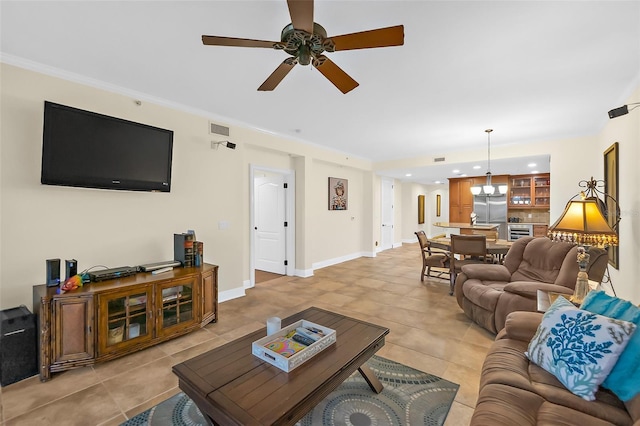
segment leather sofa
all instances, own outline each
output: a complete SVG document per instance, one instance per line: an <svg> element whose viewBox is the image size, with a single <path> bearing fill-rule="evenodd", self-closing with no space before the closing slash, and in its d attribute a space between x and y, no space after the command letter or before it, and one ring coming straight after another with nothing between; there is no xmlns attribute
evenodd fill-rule
<svg viewBox="0 0 640 426"><path fill-rule="evenodd" d="M515 311L528 311L535 312L537 308L537 289L566 294L573 293L579 269L577 262L577 246L569 243L552 241L544 237L525 237L517 240L512 246L506 256L502 265L492 264L464 265L455 282L455 294L458 303L468 317L489 331L496 333L503 328L508 314ZM606 269L608 261L607 253L602 249L591 248L588 269L589 279L600 282Z"/></svg>
<svg viewBox="0 0 640 426"><path fill-rule="evenodd" d="M499 332L486 357L481 374L479 395L476 406L470 425L475 426L578 425L582 426L615 425L629 425L640 426L640 393L629 401L623 402L607 389L599 388L594 401L588 401L570 392L551 374L529 361L524 354L542 318L542 314L534 312L514 312L507 317L505 328Z"/></svg>

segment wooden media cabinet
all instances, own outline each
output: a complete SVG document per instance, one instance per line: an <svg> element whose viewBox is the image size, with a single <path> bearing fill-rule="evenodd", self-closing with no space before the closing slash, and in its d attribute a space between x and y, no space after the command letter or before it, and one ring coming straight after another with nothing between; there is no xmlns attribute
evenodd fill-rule
<svg viewBox="0 0 640 426"><path fill-rule="evenodd" d="M200 267L179 267L167 272L155 275L148 272L141 272L128 277L89 283L78 289L62 294L56 294L57 287L33 286L33 312L38 316L39 346L39 371L41 381L51 379L51 373L63 371L117 358L193 331L217 320L218 266L206 264Z"/></svg>

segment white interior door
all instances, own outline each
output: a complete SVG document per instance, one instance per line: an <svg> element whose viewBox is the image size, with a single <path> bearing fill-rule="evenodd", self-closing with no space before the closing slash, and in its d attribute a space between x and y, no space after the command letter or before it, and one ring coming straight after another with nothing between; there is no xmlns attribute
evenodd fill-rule
<svg viewBox="0 0 640 426"><path fill-rule="evenodd" d="M394 233L394 208L393 204L394 196L393 179L382 178L381 199L382 203L381 222L382 222L381 229L381 249L384 250L389 249L393 247Z"/></svg>
<svg viewBox="0 0 640 426"><path fill-rule="evenodd" d="M255 242L256 246L255 257L255 269L281 274L286 274L285 261L286 256L285 213L284 175L270 175L265 177L256 178L254 183L255 187Z"/></svg>

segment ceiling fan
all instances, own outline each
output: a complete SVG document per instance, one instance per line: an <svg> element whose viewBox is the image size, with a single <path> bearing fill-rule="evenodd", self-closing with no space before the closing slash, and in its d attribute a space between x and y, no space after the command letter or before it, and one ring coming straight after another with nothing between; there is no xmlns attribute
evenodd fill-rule
<svg viewBox="0 0 640 426"><path fill-rule="evenodd" d="M317 69L343 93L347 93L359 85L356 81L322 53L326 52L404 45L404 29L403 25L377 29L331 37L327 37L326 29L313 21L313 14L314 4L313 0L287 0L289 12L292 22L282 30L280 42L204 35L202 37L203 44L208 45L270 48L284 51L291 56L284 60L280 65L264 82L257 90L262 91L270 91L275 89L296 64L305 65L311 64Z"/></svg>

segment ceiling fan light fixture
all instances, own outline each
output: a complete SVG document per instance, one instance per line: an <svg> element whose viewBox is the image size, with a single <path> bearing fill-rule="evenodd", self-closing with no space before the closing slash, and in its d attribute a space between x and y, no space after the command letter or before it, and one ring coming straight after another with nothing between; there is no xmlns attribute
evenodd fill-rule
<svg viewBox="0 0 640 426"><path fill-rule="evenodd" d="M305 66L310 64L311 62L312 56L308 45L304 44L301 44L298 50L298 63Z"/></svg>

